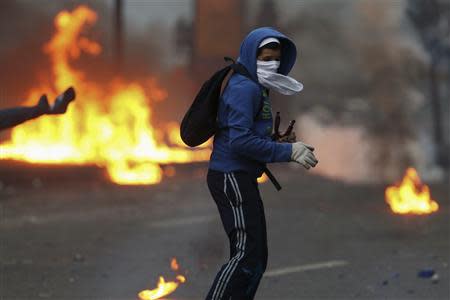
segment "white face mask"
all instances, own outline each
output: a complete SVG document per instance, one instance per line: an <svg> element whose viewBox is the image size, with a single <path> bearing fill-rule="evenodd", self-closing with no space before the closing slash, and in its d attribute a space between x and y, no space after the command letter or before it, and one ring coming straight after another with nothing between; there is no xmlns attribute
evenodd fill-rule
<svg viewBox="0 0 450 300"><path fill-rule="evenodd" d="M290 77L277 73L280 63L281 62L273 60L271 61L265 61L257 60L257 74L259 83L265 87L269 89L273 89L278 92L285 95L291 95L302 90L303 86L301 83Z"/></svg>

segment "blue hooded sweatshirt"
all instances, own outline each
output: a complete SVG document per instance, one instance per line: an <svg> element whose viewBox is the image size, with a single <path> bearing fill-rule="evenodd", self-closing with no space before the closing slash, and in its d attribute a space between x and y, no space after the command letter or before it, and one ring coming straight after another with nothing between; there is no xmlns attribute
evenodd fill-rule
<svg viewBox="0 0 450 300"><path fill-rule="evenodd" d="M278 143L271 140L273 121L271 104L267 89L258 83L257 74L257 53L259 44L266 38L271 37L279 39L281 44L281 60L278 72L284 75L289 73L296 61L296 48L293 42L281 33L269 27L262 27L254 30L248 34L241 44L238 62L245 66L252 77L251 79L239 74L233 74L230 78L220 100L218 112L218 121L219 129L215 135L212 154L210 160L210 169L223 172L244 171L255 177L260 177L266 164L274 162L287 162L291 161L292 145L288 143Z"/></svg>

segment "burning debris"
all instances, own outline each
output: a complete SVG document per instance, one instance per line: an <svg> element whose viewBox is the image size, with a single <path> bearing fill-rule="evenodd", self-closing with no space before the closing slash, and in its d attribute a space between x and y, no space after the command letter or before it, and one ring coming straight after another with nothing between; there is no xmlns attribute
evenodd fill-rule
<svg viewBox="0 0 450 300"><path fill-rule="evenodd" d="M176 277L176 281L172 281L166 282L162 276L159 277L158 287L152 290L145 290L141 291L138 295L140 300L150 300L159 299L170 294L177 289L179 285L186 282L185 276L178 274ZM171 269L174 271L179 271L179 266L176 258L172 258L171 265Z"/></svg>
<svg viewBox="0 0 450 300"><path fill-rule="evenodd" d="M88 81L83 70L76 69L72 64L83 53L96 56L101 53L102 47L96 42L82 35L87 26L91 26L97 21L97 14L86 6L81 5L72 11L62 11L55 18L56 33L44 47L44 51L50 56L53 82L42 84L29 92L28 103L32 103L40 95L48 91L49 97L54 97L68 86L74 86L77 91L77 100L65 115L51 118L43 118L13 129L10 141L2 143L2 159L20 160L33 163L70 164L94 164L105 168L111 180L118 184L153 184L161 181L163 174L160 164L196 162L208 160L210 153L209 147L204 147L194 151L172 141L179 127L169 124L162 132L152 126L152 110L150 103L165 100L168 96L166 91L160 88L154 78L146 80L147 85L120 79L113 80L107 85Z"/></svg>
<svg viewBox="0 0 450 300"><path fill-rule="evenodd" d="M408 168L405 173L404 177L400 183L393 186L390 186L386 189L385 194L386 201L390 206L393 212L397 214L428 214L437 211L439 207L438 203L431 198L429 188L428 186L423 184L414 168Z"/></svg>

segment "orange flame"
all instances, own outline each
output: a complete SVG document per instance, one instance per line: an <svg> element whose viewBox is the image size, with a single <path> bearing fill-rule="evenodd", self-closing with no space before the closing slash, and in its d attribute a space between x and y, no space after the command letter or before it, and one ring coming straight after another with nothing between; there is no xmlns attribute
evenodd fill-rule
<svg viewBox="0 0 450 300"><path fill-rule="evenodd" d="M422 184L417 172L414 168L408 168L406 171L401 183L394 186L390 186L386 189L385 194L386 201L390 206L393 212L399 214L428 214L437 211L439 207L438 203L431 198L429 188L427 185Z"/></svg>
<svg viewBox="0 0 450 300"><path fill-rule="evenodd" d="M261 177L257 178L257 182L260 183L264 183L268 181L269 180L268 176L264 173Z"/></svg>
<svg viewBox="0 0 450 300"><path fill-rule="evenodd" d="M171 263L171 269L175 271L178 271L179 270L179 266L177 261L176 258L172 258Z"/></svg>
<svg viewBox="0 0 450 300"><path fill-rule="evenodd" d="M172 281L166 282L162 276L160 276L157 288L150 290L145 290L141 291L138 295L141 300L149 300L160 299L160 298L170 294L177 289L179 285L186 282L186 277L182 275L176 275L176 281ZM171 261L171 269L178 272L179 266L177 262L175 257Z"/></svg>
<svg viewBox="0 0 450 300"><path fill-rule="evenodd" d="M53 77L53 84L44 84L30 91L27 103L35 103L41 94L47 93L50 99L55 97L69 86L74 86L77 93L77 99L69 108L65 115L44 117L17 127L12 131L11 140L0 145L2 149L2 159L22 160L33 163L95 164L106 168L111 180L118 184L153 184L161 181L163 174L160 163L183 163L209 160L210 150L207 146L195 151L190 150L179 141L178 123L171 123L166 130L170 147L152 126L152 110L148 103L161 101L167 98L167 92L159 87L154 78L148 80L145 86L135 82L127 82L121 79L115 79L107 86L86 80L85 74L70 64L84 53L97 56L102 50L99 44L81 35L87 26L91 26L97 21L97 14L88 7L81 5L71 12L63 11L58 14L55 19L56 32L50 41L44 46L44 51L51 57Z"/></svg>
<svg viewBox="0 0 450 300"><path fill-rule="evenodd" d="M172 281L166 282L162 276L160 276L159 279L158 286L156 289L150 290L145 290L141 291L138 295L140 299L145 300L151 300L158 299L162 297L170 294L177 289L177 288L179 284L180 283Z"/></svg>

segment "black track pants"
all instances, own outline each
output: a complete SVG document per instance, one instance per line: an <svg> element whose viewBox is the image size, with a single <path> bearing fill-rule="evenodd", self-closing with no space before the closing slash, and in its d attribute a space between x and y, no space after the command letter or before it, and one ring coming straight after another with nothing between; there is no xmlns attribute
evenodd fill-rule
<svg viewBox="0 0 450 300"><path fill-rule="evenodd" d="M227 299L237 300L246 299L253 299L262 276L266 268L267 260L267 246L266 225L263 205L256 180L244 172L225 173L209 170L207 178L208 186L219 211L223 225L230 242L230 260L221 267L207 296L206 300Z"/></svg>

